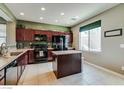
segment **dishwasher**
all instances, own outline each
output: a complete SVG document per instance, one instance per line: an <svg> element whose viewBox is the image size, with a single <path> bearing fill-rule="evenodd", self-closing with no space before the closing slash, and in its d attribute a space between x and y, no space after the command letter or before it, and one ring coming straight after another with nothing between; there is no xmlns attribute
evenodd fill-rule
<svg viewBox="0 0 124 93"><path fill-rule="evenodd" d="M17 85L18 79L18 68L17 61L13 61L13 62L9 64L6 68L6 85Z"/></svg>
<svg viewBox="0 0 124 93"><path fill-rule="evenodd" d="M5 74L4 73L5 69L1 69L3 70L0 70L0 85L4 85L5 83Z"/></svg>

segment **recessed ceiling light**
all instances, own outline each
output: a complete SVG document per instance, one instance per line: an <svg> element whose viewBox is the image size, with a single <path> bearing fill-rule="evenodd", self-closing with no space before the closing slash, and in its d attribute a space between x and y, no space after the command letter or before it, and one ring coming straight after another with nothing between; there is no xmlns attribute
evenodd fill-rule
<svg viewBox="0 0 124 93"><path fill-rule="evenodd" d="M76 17L72 17L71 20L75 20L79 19L79 16L74 16Z"/></svg>
<svg viewBox="0 0 124 93"><path fill-rule="evenodd" d="M22 12L19 14L23 16L25 14Z"/></svg>
<svg viewBox="0 0 124 93"><path fill-rule="evenodd" d="M78 19L79 17L80 16L76 16L74 17Z"/></svg>
<svg viewBox="0 0 124 93"><path fill-rule="evenodd" d="M40 9L43 11L47 10L43 7Z"/></svg>
<svg viewBox="0 0 124 93"><path fill-rule="evenodd" d="M59 14L63 16L65 14L62 12Z"/></svg>
<svg viewBox="0 0 124 93"><path fill-rule="evenodd" d="M67 24L70 24L68 21Z"/></svg>
<svg viewBox="0 0 124 93"><path fill-rule="evenodd" d="M41 21L43 18L44 17L40 17Z"/></svg>
<svg viewBox="0 0 124 93"><path fill-rule="evenodd" d="M58 22L58 20L55 20L55 22Z"/></svg>

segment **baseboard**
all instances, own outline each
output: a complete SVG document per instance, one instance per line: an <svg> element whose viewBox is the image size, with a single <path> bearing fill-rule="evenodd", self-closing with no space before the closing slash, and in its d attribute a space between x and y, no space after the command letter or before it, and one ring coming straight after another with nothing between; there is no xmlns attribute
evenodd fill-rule
<svg viewBox="0 0 124 93"><path fill-rule="evenodd" d="M104 71L115 75L119 77L124 79L124 75L121 74L113 71L109 69L103 67L90 63L86 61L84 62L94 67Z"/></svg>

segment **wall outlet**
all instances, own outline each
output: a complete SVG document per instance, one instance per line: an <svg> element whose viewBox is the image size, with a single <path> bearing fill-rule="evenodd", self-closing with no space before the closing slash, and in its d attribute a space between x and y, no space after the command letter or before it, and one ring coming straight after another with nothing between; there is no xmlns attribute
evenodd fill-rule
<svg viewBox="0 0 124 93"><path fill-rule="evenodd" d="M120 44L120 48L124 48L124 44Z"/></svg>
<svg viewBox="0 0 124 93"><path fill-rule="evenodd" d="M124 71L124 66L123 67L122 65L121 70Z"/></svg>

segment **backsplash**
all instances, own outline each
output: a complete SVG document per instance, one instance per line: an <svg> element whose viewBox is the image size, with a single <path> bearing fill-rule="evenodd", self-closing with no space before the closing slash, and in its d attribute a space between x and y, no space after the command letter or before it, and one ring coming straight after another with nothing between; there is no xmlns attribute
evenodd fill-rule
<svg viewBox="0 0 124 93"><path fill-rule="evenodd" d="M19 49L26 48L30 48L32 43L34 42L17 42L16 47Z"/></svg>

